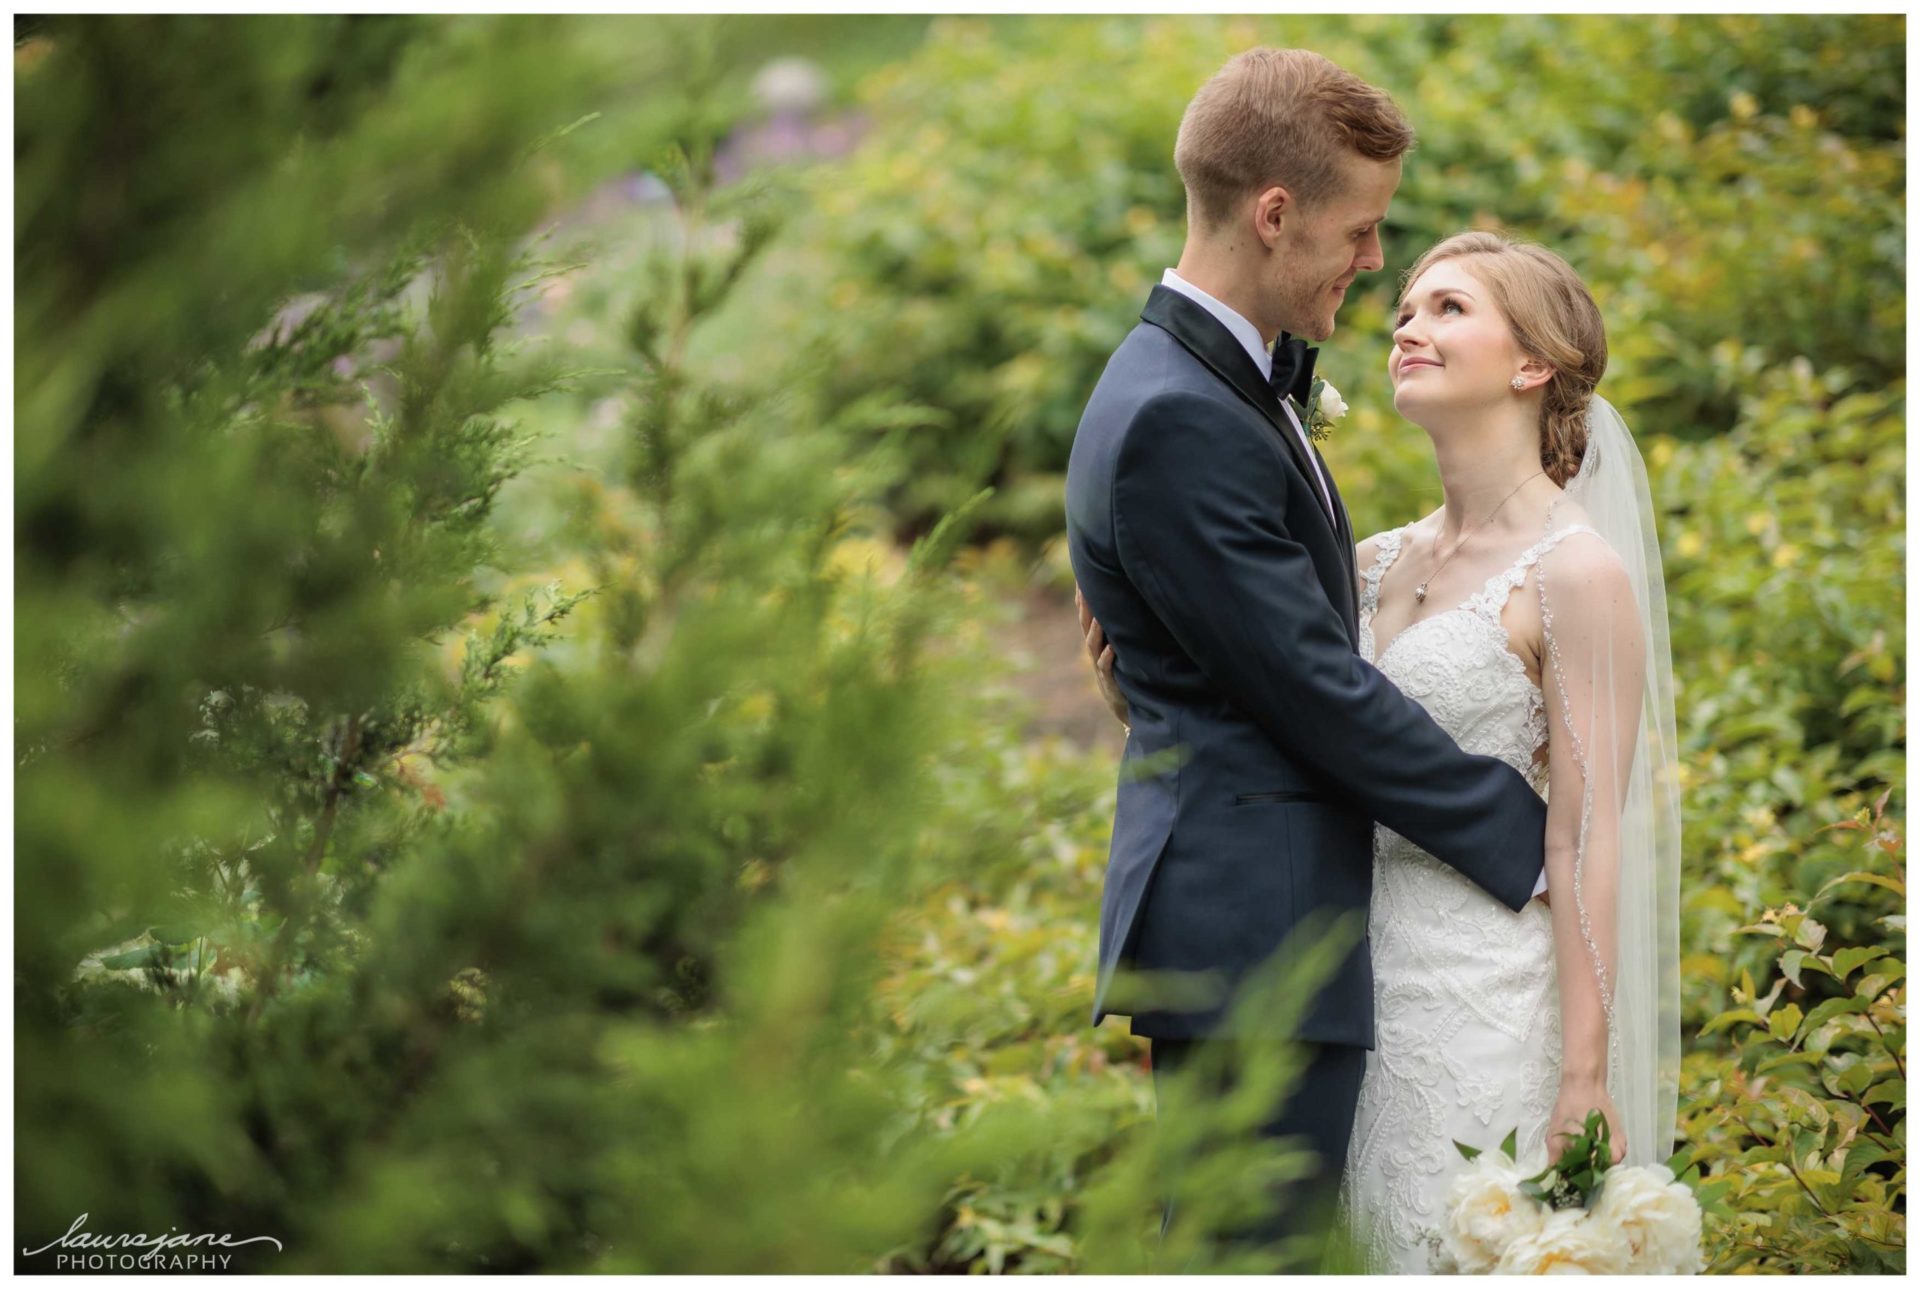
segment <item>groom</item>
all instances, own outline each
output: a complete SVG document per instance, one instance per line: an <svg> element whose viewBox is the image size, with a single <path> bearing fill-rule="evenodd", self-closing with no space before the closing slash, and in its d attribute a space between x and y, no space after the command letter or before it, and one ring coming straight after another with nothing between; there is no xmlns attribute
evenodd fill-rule
<svg viewBox="0 0 1920 1289"><path fill-rule="evenodd" d="M1187 191L1188 240L1093 390L1073 443L1066 488L1069 551L1077 582L1116 653L1115 679L1132 712L1101 910L1100 967L1092 1023L1114 1010L1132 1015L1132 1033L1149 1037L1161 1119L1168 1118L1168 1077L1215 1044L1235 1041L1228 1014L1236 987L1300 924L1351 911L1363 924L1370 899L1374 821L1408 838L1518 912L1542 888L1545 806L1519 773L1498 760L1464 753L1423 710L1359 657L1353 534L1334 482L1301 423L1315 352L1293 334L1324 341L1352 281L1383 266L1379 233L1414 134L1388 96L1318 55L1299 50L1252 49L1231 60L1189 103L1173 158ZM1324 1197L1340 1177L1374 1023L1370 953L1362 941L1310 1003L1297 1033L1310 1061L1305 1079L1260 1133L1307 1138L1320 1171L1274 1200L1256 1241L1303 1232L1309 1195ZM1139 973L1200 973L1221 987L1199 1005L1148 992Z"/></svg>

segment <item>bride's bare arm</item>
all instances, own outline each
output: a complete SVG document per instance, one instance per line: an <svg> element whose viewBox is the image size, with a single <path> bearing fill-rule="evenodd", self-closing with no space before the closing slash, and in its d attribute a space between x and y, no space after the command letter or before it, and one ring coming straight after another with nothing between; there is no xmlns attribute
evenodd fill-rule
<svg viewBox="0 0 1920 1289"><path fill-rule="evenodd" d="M1541 563L1546 580L1542 683L1549 726L1549 803L1545 849L1553 928L1562 1020L1562 1069L1560 1095L1549 1130L1549 1156L1555 1158L1592 1109L1603 1110L1613 1131L1615 1160L1625 1155L1620 1123L1608 1093L1608 1020L1602 980L1609 995L1617 978L1620 820L1640 717L1645 647L1628 574L1609 548L1592 535L1575 535L1559 544Z"/></svg>

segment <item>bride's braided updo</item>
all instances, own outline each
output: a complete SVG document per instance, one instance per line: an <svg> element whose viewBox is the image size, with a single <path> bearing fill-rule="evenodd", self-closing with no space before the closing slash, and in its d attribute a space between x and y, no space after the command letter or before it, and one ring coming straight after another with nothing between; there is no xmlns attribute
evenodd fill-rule
<svg viewBox="0 0 1920 1289"><path fill-rule="evenodd" d="M1545 387L1540 418L1540 463L1554 483L1564 485L1577 473L1586 449L1588 404L1607 366L1608 352L1603 319L1586 285L1564 259L1545 248L1487 232L1469 231L1448 238L1426 252L1405 275L1403 293L1433 264L1451 258L1472 257L1471 272L1488 287L1522 351L1547 363L1555 372Z"/></svg>

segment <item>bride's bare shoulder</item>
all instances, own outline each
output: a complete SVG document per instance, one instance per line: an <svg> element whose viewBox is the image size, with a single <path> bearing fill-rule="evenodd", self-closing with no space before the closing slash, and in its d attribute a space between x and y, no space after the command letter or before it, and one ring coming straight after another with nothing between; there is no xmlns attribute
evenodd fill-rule
<svg viewBox="0 0 1920 1289"><path fill-rule="evenodd" d="M1603 537L1593 530L1592 517L1584 507L1572 499L1561 499L1555 503L1550 522L1552 549L1545 557L1549 567L1564 573L1575 573L1584 581L1612 582L1624 575L1624 563Z"/></svg>
<svg viewBox="0 0 1920 1289"><path fill-rule="evenodd" d="M1558 598L1561 607L1577 609L1623 608L1633 605L1634 595L1632 579L1621 556L1595 531L1565 533L1542 558L1542 568L1549 585L1566 592ZM1556 516L1555 531L1565 532L1572 524L1562 516Z"/></svg>
<svg viewBox="0 0 1920 1289"><path fill-rule="evenodd" d="M1592 519L1587 510L1575 499L1562 496L1554 499L1551 510L1551 528L1557 531L1578 525L1592 526Z"/></svg>
<svg viewBox="0 0 1920 1289"><path fill-rule="evenodd" d="M1423 532L1438 512L1434 512L1395 529L1375 533L1356 545L1356 564L1359 569L1364 570L1370 567L1379 554L1383 540L1391 533L1398 533L1403 544L1418 533Z"/></svg>

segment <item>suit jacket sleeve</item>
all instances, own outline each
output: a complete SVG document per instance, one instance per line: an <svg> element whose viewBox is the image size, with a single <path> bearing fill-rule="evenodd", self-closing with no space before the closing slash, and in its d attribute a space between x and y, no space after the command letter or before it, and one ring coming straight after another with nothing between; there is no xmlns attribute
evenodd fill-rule
<svg viewBox="0 0 1920 1289"><path fill-rule="evenodd" d="M1426 711L1358 656L1303 547L1288 535L1286 463L1267 429L1250 425L1241 410L1196 393L1158 395L1143 406L1129 427L1115 466L1112 503L1118 555L1126 572L1185 652L1220 691L1254 720L1281 748L1379 821L1451 866L1516 911L1526 905L1542 865L1546 807L1520 774L1498 759L1465 753Z"/></svg>

